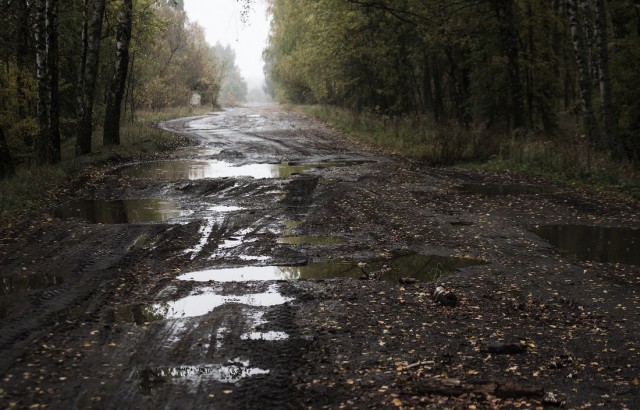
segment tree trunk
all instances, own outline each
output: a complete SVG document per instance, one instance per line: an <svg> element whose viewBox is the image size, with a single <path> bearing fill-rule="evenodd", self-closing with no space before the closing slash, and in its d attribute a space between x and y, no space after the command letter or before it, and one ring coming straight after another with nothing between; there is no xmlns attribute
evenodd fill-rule
<svg viewBox="0 0 640 410"><path fill-rule="evenodd" d="M605 136L605 140L616 156L621 154L616 137L617 131L617 122L613 107L611 91L611 83L609 70L608 53L608 40L607 21L605 4L605 0L595 0L595 32L598 57L598 77L600 89L601 109L602 119L604 124Z"/></svg>
<svg viewBox="0 0 640 410"><path fill-rule="evenodd" d="M589 73L589 65L588 56L581 25L580 27L578 12L576 6L576 0L566 0L567 10L567 15L571 36L578 73L580 89L580 99L585 132L591 146L596 147L599 145L599 141L596 122L593 110L592 102L591 83Z"/></svg>
<svg viewBox="0 0 640 410"><path fill-rule="evenodd" d="M517 28L513 8L513 0L496 0L494 4L497 18L499 23L499 27L504 55L507 59L511 102L511 115L514 128L521 128L526 125L524 103L524 96L523 89L520 77L520 71Z"/></svg>
<svg viewBox="0 0 640 410"><path fill-rule="evenodd" d="M57 49L57 28L56 30L58 0L37 0L35 4L36 10L36 37L37 89L37 115L39 127L36 145L36 163L41 164L52 164L60 162L60 142L58 108L59 100L58 96Z"/></svg>
<svg viewBox="0 0 640 410"><path fill-rule="evenodd" d="M103 140L105 145L120 145L120 127L121 105L127 78L127 72L129 65L129 47L132 29L132 0L122 0L120 11L119 22L116 38L116 52L114 72L107 98L107 103L105 117Z"/></svg>
<svg viewBox="0 0 640 410"><path fill-rule="evenodd" d="M87 154L91 153L91 149L93 125L92 120L96 78L97 74L99 58L100 39L102 31L102 26L105 7L105 0L93 0L93 11L90 24L87 22L89 15L88 9L89 3L85 2L84 18L82 38L83 38L83 46L79 76L78 87L78 119L76 141L76 156Z"/></svg>
<svg viewBox="0 0 640 410"><path fill-rule="evenodd" d="M16 78L16 82L18 98L18 115L20 119L26 119L31 113L30 106L27 95L27 82L26 78L29 71L29 62L28 54L30 49L29 46L29 9L26 0L19 0L17 3L17 9L18 22L16 30L16 44L20 45L16 51L16 61L17 67Z"/></svg>
<svg viewBox="0 0 640 410"><path fill-rule="evenodd" d="M6 138L3 130L0 127L0 179L8 178L15 174L15 169L10 151L6 141Z"/></svg>

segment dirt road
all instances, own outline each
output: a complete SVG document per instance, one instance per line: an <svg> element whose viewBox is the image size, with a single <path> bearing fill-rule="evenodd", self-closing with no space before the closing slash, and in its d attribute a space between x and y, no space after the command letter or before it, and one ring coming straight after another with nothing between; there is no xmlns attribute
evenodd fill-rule
<svg viewBox="0 0 640 410"><path fill-rule="evenodd" d="M588 191L505 174L427 167L365 147L311 118L273 106L238 109L165 123L164 128L189 136L194 144L142 163L114 165L79 179L50 211L0 232L0 408L433 408L640 407L640 265L639 204ZM449 299L433 300L436 284L454 293Z"/></svg>

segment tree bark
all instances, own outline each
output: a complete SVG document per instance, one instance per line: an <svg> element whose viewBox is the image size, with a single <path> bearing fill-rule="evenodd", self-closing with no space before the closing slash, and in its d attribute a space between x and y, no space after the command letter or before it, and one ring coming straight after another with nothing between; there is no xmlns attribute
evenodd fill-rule
<svg viewBox="0 0 640 410"><path fill-rule="evenodd" d="M116 52L114 72L107 98L107 102L104 127L103 142L106 145L120 145L120 127L121 107L127 76L127 72L129 65L129 47L132 29L132 0L122 0L120 11L119 22L116 38Z"/></svg>
<svg viewBox="0 0 640 410"><path fill-rule="evenodd" d="M494 4L499 26L504 56L507 57L508 73L510 86L511 108L511 115L513 123L513 128L521 128L526 125L524 103L524 96L523 89L520 77L520 71L517 27L515 21L515 16L513 10L513 0L496 0Z"/></svg>
<svg viewBox="0 0 640 410"><path fill-rule="evenodd" d="M29 71L29 36L29 8L26 0L17 0L17 10L18 22L16 30L16 42L19 46L16 50L16 63L17 65L16 80L18 99L18 114L20 119L26 119L32 112L27 96L27 82L26 78Z"/></svg>
<svg viewBox="0 0 640 410"><path fill-rule="evenodd" d="M8 178L15 174L15 169L11 154L9 148L7 144L5 134L1 127L0 129L0 179Z"/></svg>
<svg viewBox="0 0 640 410"><path fill-rule="evenodd" d="M567 15L574 52L578 72L580 91L580 99L585 133L591 146L598 147L599 141L596 122L593 110L592 101L591 82L589 74L589 64L587 51L583 33L579 21L578 11L576 7L576 0L566 0L567 10Z"/></svg>
<svg viewBox="0 0 640 410"><path fill-rule="evenodd" d="M105 7L105 0L93 0L93 11L91 14L91 22L88 24L89 11L88 9L89 3L85 1L84 19L82 36L83 40L83 45L78 85L78 119L76 141L76 156L87 154L91 153L92 136L93 128L93 109L95 92L95 88L99 58L100 41Z"/></svg>
<svg viewBox="0 0 640 410"><path fill-rule="evenodd" d="M57 59L57 20L58 0L37 0L35 4L36 10L36 43L37 83L37 115L39 127L36 145L36 163L41 164L54 164L60 162L59 109Z"/></svg>
<svg viewBox="0 0 640 410"><path fill-rule="evenodd" d="M596 44L598 56L598 79L600 88L601 110L605 133L605 139L608 145L613 151L615 155L621 155L616 137L617 131L617 123L616 116L613 110L610 75L608 57L608 36L605 0L595 0L595 30Z"/></svg>

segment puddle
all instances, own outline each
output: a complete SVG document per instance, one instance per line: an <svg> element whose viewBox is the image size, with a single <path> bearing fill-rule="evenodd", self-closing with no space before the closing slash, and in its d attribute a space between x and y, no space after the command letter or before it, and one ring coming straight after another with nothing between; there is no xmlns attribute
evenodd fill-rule
<svg viewBox="0 0 640 410"><path fill-rule="evenodd" d="M279 341L286 340L290 337L287 333L279 331L270 331L266 332L251 332L242 334L240 337L241 340L248 340L269 341Z"/></svg>
<svg viewBox="0 0 640 410"><path fill-rule="evenodd" d="M150 178L175 180L180 179L196 180L210 178L232 178L249 177L257 179L274 178L288 178L292 176L314 168L340 167L356 165L360 162L333 162L309 164L292 164L285 162L274 164L249 164L237 166L230 162L214 160L178 160L174 161L161 161L137 164L123 168L120 173L135 178Z"/></svg>
<svg viewBox="0 0 640 410"><path fill-rule="evenodd" d="M236 383L242 379L254 376L269 374L269 370L265 370L249 366L247 362L229 364L227 365L202 365L194 366L162 367L150 369L145 369L138 372L141 390L148 392L165 384L175 382L186 382L193 383L195 389L201 383L214 381L224 383Z"/></svg>
<svg viewBox="0 0 640 410"><path fill-rule="evenodd" d="M580 260L587 260L599 262L607 262L640 265L640 230L621 228L600 227L581 225L548 225L531 228L530 230L557 248L562 252L570 255Z"/></svg>
<svg viewBox="0 0 640 410"><path fill-rule="evenodd" d="M340 260L314 263L302 266L251 266L235 268L213 269L187 273L177 277L178 280L183 280L203 282L212 281L225 282L242 281L287 280L309 279L360 278L367 274L372 278L395 282L402 278L408 277L423 281L431 281L453 273L458 269L471 266L485 264L485 262L473 259L411 254L385 260L381 259L370 261L363 267L361 261L351 260Z"/></svg>
<svg viewBox="0 0 640 410"><path fill-rule="evenodd" d="M30 274L23 276L16 276L1 278L0 281L0 295L6 295L34 290L56 286L63 283L63 279L57 276L41 274Z"/></svg>
<svg viewBox="0 0 640 410"><path fill-rule="evenodd" d="M464 184L456 188L460 191L469 194L475 194L491 196L523 195L530 194L534 194L551 193L555 191L552 188L543 186L520 184Z"/></svg>
<svg viewBox="0 0 640 410"><path fill-rule="evenodd" d="M283 244L298 245L326 245L341 244L346 242L346 239L342 237L322 236L290 236L277 239L277 243Z"/></svg>
<svg viewBox="0 0 640 410"><path fill-rule="evenodd" d="M255 307L269 307L283 304L292 300L281 295L277 290L276 285L271 285L266 292L254 294L234 295L218 295L219 290L207 287L198 289L188 296L178 300L147 305L138 305L114 310L114 321L118 323L132 323L141 324L154 321L168 319L181 319L200 316L210 313L217 307L230 303L237 303Z"/></svg>
<svg viewBox="0 0 640 410"><path fill-rule="evenodd" d="M188 148L183 148L175 151L176 156L183 157L211 157L219 155L223 150L219 149L204 147L190 147Z"/></svg>
<svg viewBox="0 0 640 410"><path fill-rule="evenodd" d="M207 209L211 211L219 213L227 213L239 211L244 209L244 208L236 206L228 206L220 205L218 206L214 206Z"/></svg>
<svg viewBox="0 0 640 410"><path fill-rule="evenodd" d="M95 200L81 200L73 201L56 208L53 212L54 217L63 219L78 218L90 223L117 224L155 222L164 222L170 219L191 215L193 211L181 210L178 203L173 201L158 199L130 199L128 200L115 200L111 201Z"/></svg>
<svg viewBox="0 0 640 410"><path fill-rule="evenodd" d="M285 228L282 232L283 235L293 235L297 227L301 225L304 222L302 221L288 220L290 221L284 221L283 224Z"/></svg>

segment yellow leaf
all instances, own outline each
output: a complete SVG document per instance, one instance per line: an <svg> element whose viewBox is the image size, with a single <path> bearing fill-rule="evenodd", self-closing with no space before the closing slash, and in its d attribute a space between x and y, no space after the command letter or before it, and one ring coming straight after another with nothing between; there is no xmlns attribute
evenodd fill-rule
<svg viewBox="0 0 640 410"><path fill-rule="evenodd" d="M84 347L90 347L92 345L91 342L85 342L84 345Z"/></svg>
<svg viewBox="0 0 640 410"><path fill-rule="evenodd" d="M230 390L224 390L223 393L228 395L229 394L230 394L234 391Z"/></svg>
<svg viewBox="0 0 640 410"><path fill-rule="evenodd" d="M347 378L346 383L350 385L354 384L354 383L353 379L348 379Z"/></svg>
<svg viewBox="0 0 640 410"><path fill-rule="evenodd" d="M117 344L114 342L110 342L108 345L108 346L113 347L115 347Z"/></svg>
<svg viewBox="0 0 640 410"><path fill-rule="evenodd" d="M475 375L479 374L479 372L475 370L470 370L466 373L469 375Z"/></svg>
<svg viewBox="0 0 640 410"><path fill-rule="evenodd" d="M397 407L401 407L402 405L402 401L399 399L397 398L393 400L393 404Z"/></svg>
<svg viewBox="0 0 640 410"><path fill-rule="evenodd" d="M638 378L634 378L633 383L635 385L640 385L640 380Z"/></svg>

